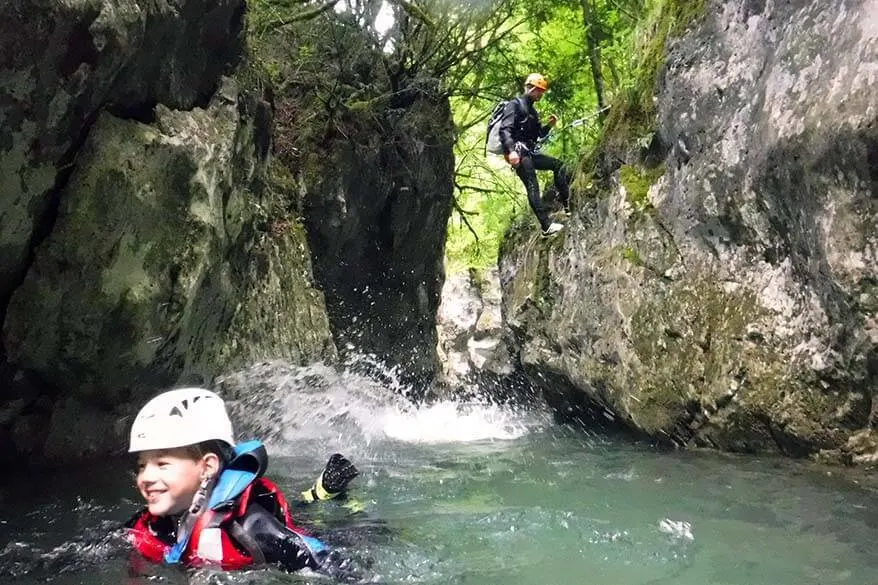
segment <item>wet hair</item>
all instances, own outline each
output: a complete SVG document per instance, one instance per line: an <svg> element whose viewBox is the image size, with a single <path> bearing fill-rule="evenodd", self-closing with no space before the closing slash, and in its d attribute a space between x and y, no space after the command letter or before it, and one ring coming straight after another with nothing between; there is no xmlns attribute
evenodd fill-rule
<svg viewBox="0 0 878 585"><path fill-rule="evenodd" d="M214 454L219 458L220 464L220 471L224 468L231 462L234 457L234 449L222 440L210 440L195 444L183 447L177 448L184 456L196 461L200 459L205 455L210 453ZM133 472L136 476L139 467L138 460L140 454L136 452L132 461L133 467Z"/></svg>
<svg viewBox="0 0 878 585"><path fill-rule="evenodd" d="M234 453L233 449L226 442L219 440L211 440L188 446L183 448L188 455L197 460L209 453L215 454L219 459L222 467L224 467L233 459Z"/></svg>

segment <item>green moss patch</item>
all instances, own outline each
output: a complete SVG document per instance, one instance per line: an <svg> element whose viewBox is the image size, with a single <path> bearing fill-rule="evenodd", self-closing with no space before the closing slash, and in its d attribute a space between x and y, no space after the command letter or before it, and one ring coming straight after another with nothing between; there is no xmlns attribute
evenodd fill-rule
<svg viewBox="0 0 878 585"><path fill-rule="evenodd" d="M627 200L634 210L641 212L645 212L653 208L648 196L649 188L658 181L664 173L664 167L659 167L652 169L645 169L632 165L623 165L619 170L619 176L622 186L625 188Z"/></svg>
<svg viewBox="0 0 878 585"><path fill-rule="evenodd" d="M657 78L666 61L666 48L668 40L685 32L686 28L706 13L706 0L660 0L653 3L653 10L637 34L639 41L635 49L638 63L630 81L616 96L607 118L597 151L628 151L632 146L644 148L652 141L655 128L655 110L654 95Z"/></svg>
<svg viewBox="0 0 878 585"><path fill-rule="evenodd" d="M633 418L640 427L650 432L675 428L693 408L710 407L728 393L731 386L745 382L753 389L767 385L770 395L765 400L773 401L778 374L776 360L759 346L742 343L748 324L759 318L761 310L754 295L748 292L727 293L715 283L702 281L682 285L667 292L664 297L644 304L633 316L631 322L632 344L642 369L637 379L638 391L628 406Z"/></svg>

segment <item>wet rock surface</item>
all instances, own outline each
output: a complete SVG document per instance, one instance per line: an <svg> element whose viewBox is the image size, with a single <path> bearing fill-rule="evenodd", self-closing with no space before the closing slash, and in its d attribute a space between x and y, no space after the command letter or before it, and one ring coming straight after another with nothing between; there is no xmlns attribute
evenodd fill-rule
<svg viewBox="0 0 878 585"><path fill-rule="evenodd" d="M499 277L496 268L481 272L473 270L458 272L447 278L443 287L442 299L437 316L439 351L443 368L441 380L446 386L460 391L474 393L483 392L490 389L492 394L503 394L503 386L511 384L516 372L507 344L501 312L501 301Z"/></svg>
<svg viewBox="0 0 878 585"><path fill-rule="evenodd" d="M539 241L528 229L511 232L500 264L506 318L515 335L520 363L561 409L597 403L631 426L678 445L707 446L736 451L779 451L791 455L864 462L874 461L873 400L878 377L876 209L878 157L878 3L868 0L832 4L800 0L782 3L710 2L704 18L668 45L668 61L658 81L656 143L662 145L663 160L622 160L601 192L579 193L575 216L560 237Z"/></svg>
<svg viewBox="0 0 878 585"><path fill-rule="evenodd" d="M0 462L58 463L125 449L129 414L150 395L165 385L207 383L216 375L265 356L282 357L296 364L336 358L322 294L314 286L304 228L276 210L287 195L267 178L270 105L230 77L242 54L243 2L109 1L39 3L15 0L0 7L0 182L0 317L3 321L0 360Z"/></svg>
<svg viewBox="0 0 878 585"><path fill-rule="evenodd" d="M179 2L168 0L145 4L131 0L93 0L77 3L12 0L0 7L0 190L0 299L6 299L26 271L33 243L49 233L59 195L77 153L98 113L108 108L124 118L148 119L156 103L185 110L209 102L222 74L240 57L244 1L238 0Z"/></svg>
<svg viewBox="0 0 878 585"><path fill-rule="evenodd" d="M304 213L313 255L316 277L326 295L331 321L340 348L372 354L392 367L401 367L408 383L421 388L430 384L438 368L435 321L444 277L444 230L451 211L453 160L448 101L419 98L407 107L376 114L383 122L358 137L358 145L338 144L331 149L325 168L338 170L308 181Z"/></svg>

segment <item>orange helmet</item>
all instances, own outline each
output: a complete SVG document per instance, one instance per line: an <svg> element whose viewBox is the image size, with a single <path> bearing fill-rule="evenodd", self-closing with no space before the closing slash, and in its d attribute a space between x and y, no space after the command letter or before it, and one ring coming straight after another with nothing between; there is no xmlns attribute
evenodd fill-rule
<svg viewBox="0 0 878 585"><path fill-rule="evenodd" d="M548 90L548 82L546 78L542 75L538 73L532 73L528 75L525 81L525 85L529 85L540 89L545 91Z"/></svg>

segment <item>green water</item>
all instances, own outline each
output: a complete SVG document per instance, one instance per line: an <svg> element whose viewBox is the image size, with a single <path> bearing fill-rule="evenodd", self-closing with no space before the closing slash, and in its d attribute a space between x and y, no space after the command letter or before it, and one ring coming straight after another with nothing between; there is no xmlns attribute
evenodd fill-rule
<svg viewBox="0 0 878 585"><path fill-rule="evenodd" d="M283 416L251 421L253 427L276 430L270 444L273 454L269 475L291 496L309 485L330 452L342 449L362 470L352 495L363 511L355 514L335 503L311 509L303 519L323 531L363 568L367 582L394 584L563 585L574 583L610 585L872 585L878 583L878 507L874 492L816 468L785 460L732 457L706 453L677 453L553 426L540 416L506 415L493 409L465 414L450 410L422 412L379 409L335 395L322 416L303 415L302 399ZM44 582L143 585L150 583L326 583L330 580L316 575L287 575L271 569L228 574L202 570L191 574L164 568L130 576L128 555L119 537L108 535L139 506L128 471L117 461L71 471L35 477L4 478L0 492L0 583L29 585Z"/></svg>
<svg viewBox="0 0 878 585"><path fill-rule="evenodd" d="M789 465L663 453L614 443L591 449L572 439L538 435L504 446L467 446L433 451L428 463L412 452L402 483L382 494L389 504L381 507L381 514L403 528L402 534L412 549L430 551L432 583L558 584L584 582L612 585L657 584L779 584L877 583L878 553L872 546L878 523L871 495ZM399 548L391 554L399 559Z"/></svg>

